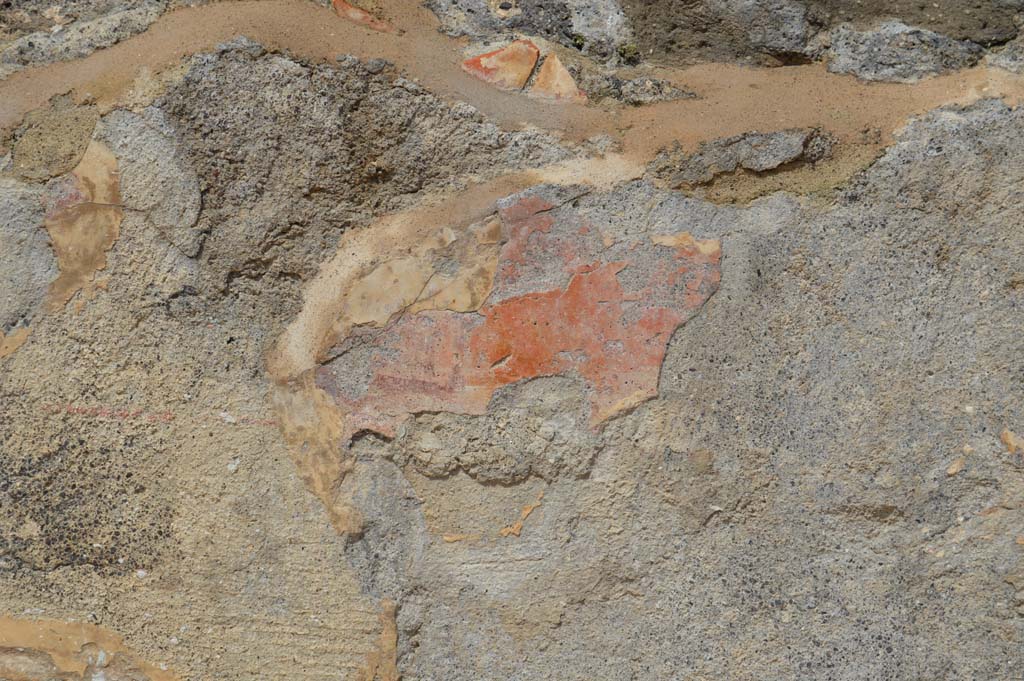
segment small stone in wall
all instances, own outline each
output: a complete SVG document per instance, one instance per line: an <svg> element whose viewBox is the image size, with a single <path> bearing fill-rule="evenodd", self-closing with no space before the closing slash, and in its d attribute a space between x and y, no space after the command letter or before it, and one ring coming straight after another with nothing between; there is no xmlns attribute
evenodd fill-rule
<svg viewBox="0 0 1024 681"><path fill-rule="evenodd" d="M1024 74L1024 39L1018 37L1017 39L1009 43L1001 50L988 56L986 60L988 65L1008 71L1017 74Z"/></svg>
<svg viewBox="0 0 1024 681"><path fill-rule="evenodd" d="M600 71L571 64L568 69L590 101L598 101L604 99L612 99L620 101L631 106L641 106L664 101L695 98L697 93L675 86L667 80L643 76L632 78L622 78L614 73Z"/></svg>
<svg viewBox="0 0 1024 681"><path fill-rule="evenodd" d="M651 165L652 172L675 187L700 185L712 182L718 175L731 173L742 170L758 173L774 170L791 163L814 163L830 156L834 141L831 136L816 129L789 129L770 133L751 132L702 144L696 153L688 155L678 148L662 151Z"/></svg>
<svg viewBox="0 0 1024 681"><path fill-rule="evenodd" d="M848 26L840 26L831 32L831 46L827 53L829 59L828 70L834 73L850 73L864 80L898 82L914 82L925 77L941 74L972 66L978 62L984 51L978 44L964 40L956 40L932 31L912 27L896 21L888 21L873 30L858 31Z"/></svg>

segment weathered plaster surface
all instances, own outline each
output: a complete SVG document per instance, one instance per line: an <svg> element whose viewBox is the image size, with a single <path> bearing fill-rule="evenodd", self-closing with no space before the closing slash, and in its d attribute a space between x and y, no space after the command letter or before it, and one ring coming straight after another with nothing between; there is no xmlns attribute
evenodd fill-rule
<svg viewBox="0 0 1024 681"><path fill-rule="evenodd" d="M1024 158L1016 10L1010 4L729 0L665 3L459 0L426 8L410 0L209 2L25 1L0 13L0 177L0 677L16 679L360 679L364 681L530 679L1013 679L1024 662L1024 394L1024 241L1020 233Z"/></svg>

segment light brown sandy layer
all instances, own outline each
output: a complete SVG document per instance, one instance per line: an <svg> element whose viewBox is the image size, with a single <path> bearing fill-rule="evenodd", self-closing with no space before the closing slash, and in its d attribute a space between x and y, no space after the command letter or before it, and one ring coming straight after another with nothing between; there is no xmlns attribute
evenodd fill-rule
<svg viewBox="0 0 1024 681"><path fill-rule="evenodd" d="M37 620L0 617L0 643L9 648L21 648L46 654L60 672L78 674L83 674L86 670L91 653L104 652L107 659L116 654L124 655L153 681L175 681L178 677L168 671L164 671L137 658L135 654L126 649L120 636L100 627L86 623L49 620ZM6 672L1 668L0 675Z"/></svg>
<svg viewBox="0 0 1024 681"><path fill-rule="evenodd" d="M866 128L879 128L885 138L907 117L945 103L966 102L985 96L1001 96L1016 101L1024 88L1021 79L1001 71L980 67L910 85L860 82L855 77L828 73L822 64L766 69L713 63L681 69L654 69L649 73L696 91L700 98L667 102L641 108L598 107L533 100L516 93L500 92L460 70L461 44L438 33L433 15L413 0L395 0L384 4L383 15L401 30L392 35L371 31L306 0L267 0L216 3L177 10L160 18L146 32L80 60L25 69L0 82L0 128L9 128L54 95L73 90L78 99L94 99L104 108L116 104L143 68L158 72L194 54L240 35L309 60L330 60L341 54L387 59L443 98L465 100L507 128L528 124L566 134L572 140L604 132L621 141L627 154L645 158L673 139L690 148L702 141L755 129L766 131L795 126L823 126L841 138L850 138Z"/></svg>

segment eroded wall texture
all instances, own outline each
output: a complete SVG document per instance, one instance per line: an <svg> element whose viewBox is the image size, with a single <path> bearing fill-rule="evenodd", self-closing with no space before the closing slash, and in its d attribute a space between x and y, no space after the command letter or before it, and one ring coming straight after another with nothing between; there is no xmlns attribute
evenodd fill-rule
<svg viewBox="0 0 1024 681"><path fill-rule="evenodd" d="M0 679L110 681L306 679L372 681L817 679L821 681L1024 679L1024 112L1024 3L1013 0L848 3L829 0L365 0L17 0L0 3Z"/></svg>

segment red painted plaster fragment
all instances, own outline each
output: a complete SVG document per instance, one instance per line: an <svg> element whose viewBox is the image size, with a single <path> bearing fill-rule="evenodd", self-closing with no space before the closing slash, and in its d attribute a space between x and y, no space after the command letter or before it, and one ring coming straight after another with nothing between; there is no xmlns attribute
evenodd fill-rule
<svg viewBox="0 0 1024 681"><path fill-rule="evenodd" d="M501 89L521 90L528 81L540 54L539 50L530 40L517 40L502 48L467 59L462 64L462 69L472 75Z"/></svg>
<svg viewBox="0 0 1024 681"><path fill-rule="evenodd" d="M425 311L401 316L383 329L360 336L360 352L346 351L318 371L318 383L332 395L347 416L346 436L365 429L391 436L408 416L430 410L483 415L495 391L509 384L544 376L577 375L588 384L592 421L595 425L621 411L656 396L661 365L673 332L696 312L717 288L720 276L720 250L717 240L699 240L686 233L658 236L646 241L607 244L598 230L584 224L569 208L556 209L541 198L526 196L500 212L505 239L499 258L494 291L478 312Z"/></svg>

